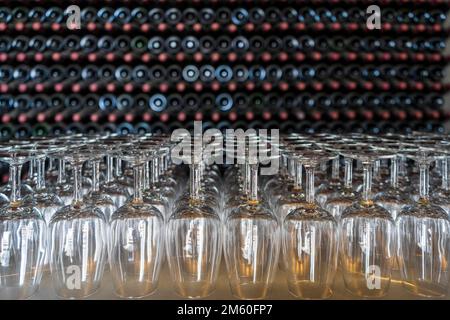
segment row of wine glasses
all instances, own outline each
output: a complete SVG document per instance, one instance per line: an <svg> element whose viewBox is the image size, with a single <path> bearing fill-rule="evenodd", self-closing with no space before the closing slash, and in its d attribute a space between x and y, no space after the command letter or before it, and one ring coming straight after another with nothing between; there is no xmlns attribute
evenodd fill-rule
<svg viewBox="0 0 450 320"><path fill-rule="evenodd" d="M347 290L357 297L383 297L388 293L393 271L399 270L404 287L419 296L442 297L447 295L448 283L450 186L449 175L450 140L448 136L427 134L369 136L361 134L334 135L330 134L303 135L291 134L275 139L253 133L242 140L233 138L224 148L219 142L204 143L198 136L152 135L73 135L10 141L0 144L0 160L10 165L10 181L0 189L0 299L28 298L37 292L43 273L49 269L56 294L64 298L82 298L92 295L99 289L105 268L109 266L115 294L125 298L138 298L152 294L157 288L161 269L167 263L176 294L186 298L205 298L215 290L222 258L224 259L232 294L241 299L262 299L267 298L277 272L285 272L289 291L294 297L306 299L328 298L332 295L336 274L341 273ZM233 164L221 165L223 154L235 160ZM22 175L24 165L29 169Z"/></svg>

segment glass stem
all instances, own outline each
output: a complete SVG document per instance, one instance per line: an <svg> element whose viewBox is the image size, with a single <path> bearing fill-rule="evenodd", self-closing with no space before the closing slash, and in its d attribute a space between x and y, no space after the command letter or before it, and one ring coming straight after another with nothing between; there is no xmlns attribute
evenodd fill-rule
<svg viewBox="0 0 450 320"><path fill-rule="evenodd" d="M283 172L286 173L288 172L287 168L288 164L288 158L286 154L282 154L282 160Z"/></svg>
<svg viewBox="0 0 450 320"><path fill-rule="evenodd" d="M20 175L22 167L22 166L23 165L14 163L10 165L10 167L9 171L11 182L11 191L10 202L13 203L17 203L21 198L21 179Z"/></svg>
<svg viewBox="0 0 450 320"><path fill-rule="evenodd" d="M65 182L65 163L64 159L60 158L58 160L58 178L57 183L60 184L64 184Z"/></svg>
<svg viewBox="0 0 450 320"><path fill-rule="evenodd" d="M92 167L93 165L92 171L93 169L92 182L92 191L94 192L98 192L99 190L99 178L100 164L100 160L95 159L95 160L92 161Z"/></svg>
<svg viewBox="0 0 450 320"><path fill-rule="evenodd" d="M142 198L142 182L143 170L143 166L144 165L140 164L139 165L135 165L133 168L134 180L134 195L133 202L141 203L143 201Z"/></svg>
<svg viewBox="0 0 450 320"><path fill-rule="evenodd" d="M288 178L290 178L294 177L296 173L295 172L295 158L290 156L288 162L288 174L289 172Z"/></svg>
<svg viewBox="0 0 450 320"><path fill-rule="evenodd" d="M45 188L45 158L38 158L37 161L37 182L36 189L39 190L44 190Z"/></svg>
<svg viewBox="0 0 450 320"><path fill-rule="evenodd" d="M402 178L403 177L407 176L407 171L405 157L401 155L398 160L399 164L398 163L399 169L399 174Z"/></svg>
<svg viewBox="0 0 450 320"><path fill-rule="evenodd" d="M82 163L75 163L71 166L73 167L74 181L74 188L73 203L77 204L81 202L82 198L82 192L81 194L82 188Z"/></svg>
<svg viewBox="0 0 450 320"><path fill-rule="evenodd" d="M51 172L53 171L53 161L54 159L50 157L48 158L49 164L48 171Z"/></svg>
<svg viewBox="0 0 450 320"><path fill-rule="evenodd" d="M158 157L154 157L152 163L152 173L151 171L152 177L152 184L155 185L158 183L159 179L159 159Z"/></svg>
<svg viewBox="0 0 450 320"><path fill-rule="evenodd" d="M352 183L353 159L347 158L345 160L345 167L344 171L345 179L345 188L348 189L352 189Z"/></svg>
<svg viewBox="0 0 450 320"><path fill-rule="evenodd" d="M146 190L150 188L151 174L151 161L147 161L144 165L144 180L143 182L144 190Z"/></svg>
<svg viewBox="0 0 450 320"><path fill-rule="evenodd" d="M303 169L302 163L299 161L297 161L296 163L296 167L295 182L294 180L296 189L302 189Z"/></svg>
<svg viewBox="0 0 450 320"><path fill-rule="evenodd" d="M309 203L314 203L315 193L314 180L315 170L316 169L312 166L309 165L305 167L306 171L306 201Z"/></svg>
<svg viewBox="0 0 450 320"><path fill-rule="evenodd" d="M250 167L250 201L253 202L258 202L258 165L256 164L251 164Z"/></svg>
<svg viewBox="0 0 450 320"><path fill-rule="evenodd" d="M164 173L164 155L161 155L159 158L158 168L159 170L159 175L158 177L163 175Z"/></svg>
<svg viewBox="0 0 450 320"><path fill-rule="evenodd" d="M321 172L326 172L327 170L327 164L326 162L322 162L320 165L320 168Z"/></svg>
<svg viewBox="0 0 450 320"><path fill-rule="evenodd" d="M162 164L162 168L163 172L167 171L168 169L168 158L166 154L165 153L162 157L163 159Z"/></svg>
<svg viewBox="0 0 450 320"><path fill-rule="evenodd" d="M363 166L361 161L357 160L356 163L356 168L358 171L362 169Z"/></svg>
<svg viewBox="0 0 450 320"><path fill-rule="evenodd" d="M244 191L246 196L248 196L250 193L250 186L251 174L250 165L247 163L245 163L244 166Z"/></svg>
<svg viewBox="0 0 450 320"><path fill-rule="evenodd" d="M397 189L398 187L398 168L399 166L398 159L397 157L393 157L391 160L391 167L390 174L391 184L392 188Z"/></svg>
<svg viewBox="0 0 450 320"><path fill-rule="evenodd" d="M116 162L115 173L116 177L120 177L122 174L122 160L118 158L116 158Z"/></svg>
<svg viewBox="0 0 450 320"><path fill-rule="evenodd" d="M419 166L420 172L420 198L426 200L428 200L429 194L429 165L427 162L423 161L424 162L420 162Z"/></svg>
<svg viewBox="0 0 450 320"><path fill-rule="evenodd" d="M29 164L28 179L30 179L32 181L34 180L34 176L35 172L34 174L35 163L34 158L30 160Z"/></svg>
<svg viewBox="0 0 450 320"><path fill-rule="evenodd" d="M199 164L191 164L190 169L190 195L191 199L195 200L199 200L200 198L200 192L199 188L200 184L200 169Z"/></svg>
<svg viewBox="0 0 450 320"><path fill-rule="evenodd" d="M113 159L112 157L108 155L106 158L107 163L106 178L106 182L109 183L113 181Z"/></svg>
<svg viewBox="0 0 450 320"><path fill-rule="evenodd" d="M332 160L332 180L335 181L339 181L339 177L340 161L339 156L338 156Z"/></svg>
<svg viewBox="0 0 450 320"><path fill-rule="evenodd" d="M373 178L374 178L378 181L379 181L381 170L380 171L381 166L381 162L380 160L376 160L374 163L373 168Z"/></svg>
<svg viewBox="0 0 450 320"><path fill-rule="evenodd" d="M442 159L442 168L441 172L442 176L442 189L446 191L449 191L450 189L449 180L449 159L448 157L444 157L444 159Z"/></svg>
<svg viewBox="0 0 450 320"><path fill-rule="evenodd" d="M371 199L372 175L373 177L373 164L370 162L364 162L362 163L363 167L363 200L368 203Z"/></svg>

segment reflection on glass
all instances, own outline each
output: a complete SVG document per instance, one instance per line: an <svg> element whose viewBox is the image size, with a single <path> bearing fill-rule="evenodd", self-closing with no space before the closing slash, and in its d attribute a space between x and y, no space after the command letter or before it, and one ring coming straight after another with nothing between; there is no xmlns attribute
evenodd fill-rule
<svg viewBox="0 0 450 320"><path fill-rule="evenodd" d="M284 221L283 230L283 253L287 275L288 287L291 294L298 298L309 299L319 299L328 298L332 293L332 287L337 267L338 235L337 224L331 214L321 208L315 200L314 172L317 161L318 154L304 154L304 164L306 171L306 198L307 204L298 208L287 215Z"/></svg>

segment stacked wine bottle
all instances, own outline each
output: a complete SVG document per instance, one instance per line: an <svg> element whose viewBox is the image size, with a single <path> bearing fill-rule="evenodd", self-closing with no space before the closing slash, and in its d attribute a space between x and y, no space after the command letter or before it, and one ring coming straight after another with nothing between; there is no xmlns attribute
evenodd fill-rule
<svg viewBox="0 0 450 320"><path fill-rule="evenodd" d="M170 132L179 127L190 127L193 120L203 120L203 128L278 128L285 132L365 132L375 134L381 132L444 131L443 121L449 117L443 109L446 86L443 82L443 69L447 60L443 53L447 35L445 24L449 7L447 1L381 1L381 29L368 30L366 9L371 1L333 1L332 5L318 0L252 1L72 1L80 10L80 29L69 28L67 22L71 15L64 1L0 1L0 137L4 139L65 133L117 132L122 133Z"/></svg>

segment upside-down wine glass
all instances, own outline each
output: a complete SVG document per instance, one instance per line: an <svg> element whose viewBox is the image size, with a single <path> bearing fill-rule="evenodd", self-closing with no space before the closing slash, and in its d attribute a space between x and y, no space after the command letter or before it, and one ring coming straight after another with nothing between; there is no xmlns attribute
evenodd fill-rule
<svg viewBox="0 0 450 320"><path fill-rule="evenodd" d="M250 172L250 189L248 200L243 204L231 211L224 224L224 243L225 257L232 294L240 299L264 299L270 291L278 263L280 243L280 227L276 217L260 199L258 195L258 165L256 159L245 158L249 162Z"/></svg>
<svg viewBox="0 0 450 320"><path fill-rule="evenodd" d="M283 256L285 260L285 266L289 291L294 297L305 299L323 299L331 296L333 283L337 268L338 246L339 237L337 223L331 214L321 208L315 198L314 174L316 166L320 163L337 157L321 150L306 151L301 155L303 164L306 170L306 204L299 207L288 214L284 219L282 235L283 241Z"/></svg>
<svg viewBox="0 0 450 320"><path fill-rule="evenodd" d="M134 173L134 196L112 215L110 233L110 265L114 288L116 295L126 298L138 298L150 295L157 289L160 271L164 255L164 219L161 212L153 205L145 203L142 195L143 181L143 168L150 154L154 154L155 150L146 145L145 146L137 144L119 152L118 157L130 164Z"/></svg>
<svg viewBox="0 0 450 320"><path fill-rule="evenodd" d="M179 199L175 209L168 221L166 231L166 248L170 274L173 281L176 293L185 298L201 298L210 295L216 288L218 272L221 256L222 242L221 225L219 216L201 191L201 184L200 169L202 154L196 154L200 151L194 149L194 153L191 157L192 161L190 165L190 188L189 197Z"/></svg>
<svg viewBox="0 0 450 320"><path fill-rule="evenodd" d="M25 299L30 297L38 290L42 275L42 269L44 262L46 251L47 228L44 219L38 210L24 204L21 198L21 180L20 175L23 164L30 159L33 149L28 146L13 146L9 147L0 147L0 160L9 164L9 168L11 179L11 194L9 203L0 208L0 297L3 299Z"/></svg>
<svg viewBox="0 0 450 320"><path fill-rule="evenodd" d="M107 224L106 219L100 210L83 202L82 193L82 166L85 161L89 160L92 155L92 148L88 145L79 144L74 142L70 150L65 156L65 160L71 164L73 169L74 194L72 203L58 210L52 218L49 225L50 231L50 262L53 284L57 295L63 298L84 298L93 294L99 289L103 275L104 268L107 255Z"/></svg>
<svg viewBox="0 0 450 320"><path fill-rule="evenodd" d="M381 297L387 294L390 284L392 267L395 255L394 222L389 212L376 204L372 199L371 190L373 163L378 159L386 157L382 152L367 148L355 148L354 152L350 148L343 153L345 157L354 158L362 162L363 168L363 182L362 199L345 209L341 216L340 231L341 242L340 251L341 263L345 287L353 294L360 297Z"/></svg>
<svg viewBox="0 0 450 320"><path fill-rule="evenodd" d="M433 151L419 148L418 154L408 156L418 163L420 171L420 196L414 205L405 208L399 215L397 219L398 249L399 263L404 287L415 294L428 297L443 297L448 293L450 246L450 222L447 213L440 207L432 202L429 196L429 169L431 162L437 159Z"/></svg>
<svg viewBox="0 0 450 320"><path fill-rule="evenodd" d="M106 151L102 146L91 146L92 150L91 160L92 168L92 188L90 192L83 197L84 204L95 207L100 210L103 214L107 221L109 221L113 213L117 208L113 199L107 194L101 191L100 186L100 164Z"/></svg>

